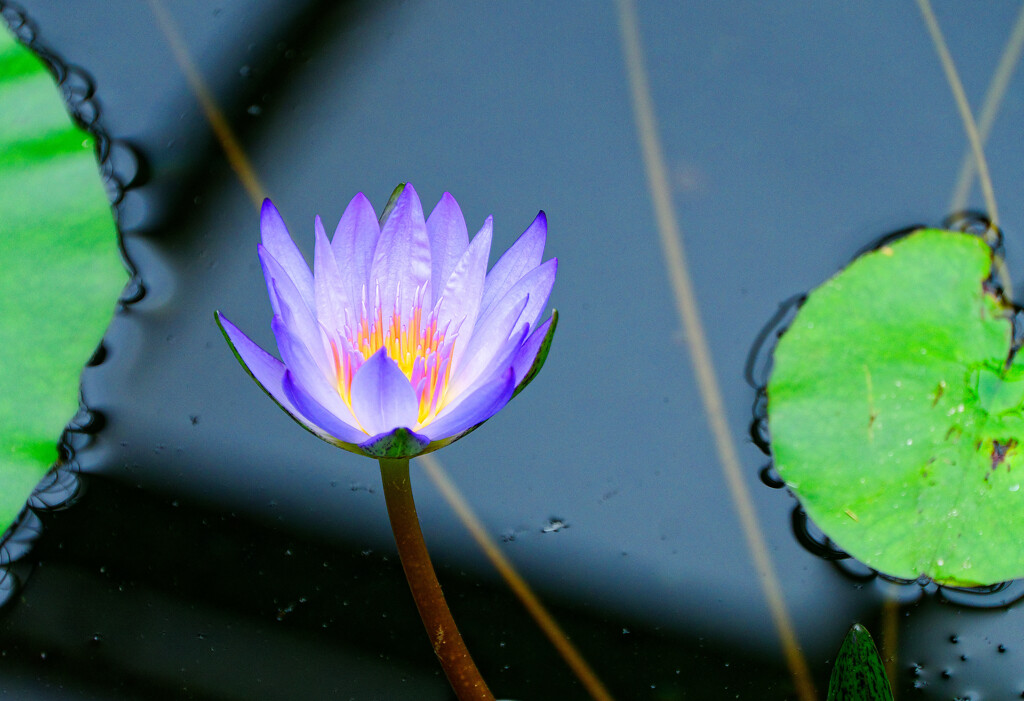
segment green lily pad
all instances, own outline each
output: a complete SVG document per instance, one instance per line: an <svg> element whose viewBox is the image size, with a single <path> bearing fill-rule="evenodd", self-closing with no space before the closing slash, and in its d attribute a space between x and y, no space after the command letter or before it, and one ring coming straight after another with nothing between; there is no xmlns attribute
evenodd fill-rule
<svg viewBox="0 0 1024 701"><path fill-rule="evenodd" d="M855 624L848 633L839 651L830 680L827 701L893 701L893 696L881 658L868 631L859 624Z"/></svg>
<svg viewBox="0 0 1024 701"><path fill-rule="evenodd" d="M110 207L100 177L91 136L74 125L51 75L35 55L19 44L0 21L0 259L4 267L0 280L0 437L0 533L6 530L19 514L38 481L57 460L57 441L79 407L79 378L83 367L95 350L111 318L115 302L126 281Z"/></svg>
<svg viewBox="0 0 1024 701"><path fill-rule="evenodd" d="M896 577L911 579L925 575L940 583L959 585L990 584L1024 576L1024 410L1024 361L1012 354L1012 307L985 286L993 265L993 253L984 241L972 235L938 230L921 230L860 257L810 295L778 343L767 388L767 415L775 467L816 525L840 547L872 568Z"/></svg>

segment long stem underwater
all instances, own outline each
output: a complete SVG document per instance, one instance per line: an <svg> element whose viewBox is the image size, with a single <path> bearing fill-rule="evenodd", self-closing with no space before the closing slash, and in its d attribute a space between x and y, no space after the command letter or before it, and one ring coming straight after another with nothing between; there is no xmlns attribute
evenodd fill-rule
<svg viewBox="0 0 1024 701"><path fill-rule="evenodd" d="M435 652L450 683L460 701L494 701L494 697L475 665L448 608L422 536L411 488L408 459L381 459L380 463L385 500L400 559L413 597Z"/></svg>

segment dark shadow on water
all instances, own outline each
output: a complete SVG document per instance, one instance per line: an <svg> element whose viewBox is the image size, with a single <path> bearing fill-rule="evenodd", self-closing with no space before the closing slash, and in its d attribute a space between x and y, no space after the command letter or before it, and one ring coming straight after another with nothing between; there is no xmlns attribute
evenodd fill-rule
<svg viewBox="0 0 1024 701"><path fill-rule="evenodd" d="M448 699L447 683L439 675L396 557L352 543L340 549L336 540L301 538L281 527L138 490L101 476L82 475L87 492L72 509L43 514L43 532L29 558L37 568L30 587L3 620L4 666L37 669L57 665L70 684L89 687L115 678L118 689L148 698L177 698L178 689L196 690L197 698L321 698L334 697ZM766 661L748 658L700 636L682 636L608 617L600 611L562 600L552 607L555 616L589 659L625 661L601 665L603 678L625 699L637 688L656 688L664 699L713 698L725 687L749 694L770 687L785 696L788 683L784 671ZM437 561L439 576L466 637L494 689L507 698L583 698L583 693L569 671L505 587Z"/></svg>

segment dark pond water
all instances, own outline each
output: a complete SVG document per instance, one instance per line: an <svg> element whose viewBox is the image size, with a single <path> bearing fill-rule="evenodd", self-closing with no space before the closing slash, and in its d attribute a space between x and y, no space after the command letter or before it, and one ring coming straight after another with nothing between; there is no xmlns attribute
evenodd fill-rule
<svg viewBox="0 0 1024 701"><path fill-rule="evenodd" d="M665 271L632 112L614 3L338 3L177 0L164 4L260 179L309 255L315 213L331 226L358 190L380 207L398 181L413 181L428 208L448 189L460 201L472 231L493 213L496 252L508 246L542 207L551 221L548 252L561 260L553 301L563 318L548 365L535 383L487 425L438 456L488 527L619 699L789 699L794 690L711 438ZM148 2L23 0L39 42L92 78L104 130L122 143L116 167L138 175L117 206L127 251L139 271L146 293L117 315L105 341L106 357L82 376L85 400L104 420L77 450L82 492L69 508L40 515L42 534L18 567L24 583L0 616L0 689L11 699L446 699L452 696L433 659L398 566L374 463L315 441L265 398L238 366L212 320L216 308L271 348L270 313L256 255L257 212L223 156ZM747 437L754 393L742 374L751 345L782 301L821 283L878 235L918 223L939 224L946 215L966 142L948 87L914 2L875 1L852 4L643 3L638 12L653 97L696 292L748 487L804 654L821 690L846 629L860 620L881 639L884 601L895 598L895 668L900 699L1009 699L1024 695L1024 607L965 607L919 587L853 578L798 544L791 529L792 497L760 483L764 457ZM415 468L413 478L425 533L464 635L496 693L515 700L587 697L509 592L429 480ZM1012 80L987 148L1012 272L1024 280L1024 141L1024 75ZM973 104L980 105L1019 7L943 0L935 7Z"/></svg>

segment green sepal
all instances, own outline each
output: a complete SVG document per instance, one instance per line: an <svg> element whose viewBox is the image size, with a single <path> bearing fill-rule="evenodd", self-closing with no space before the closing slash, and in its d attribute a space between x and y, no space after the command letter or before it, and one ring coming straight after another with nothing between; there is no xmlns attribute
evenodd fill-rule
<svg viewBox="0 0 1024 701"><path fill-rule="evenodd" d="M424 453L430 444L428 439L406 428L397 428L389 433L379 435L360 445L365 455L376 458L398 459L403 458L410 458Z"/></svg>
<svg viewBox="0 0 1024 701"><path fill-rule="evenodd" d="M559 317L557 310L552 310L551 322L535 358L530 368L514 391L512 397L513 398L519 394L539 373L545 363L550 350Z"/></svg>
<svg viewBox="0 0 1024 701"><path fill-rule="evenodd" d="M380 227L382 228L390 216L396 205L398 199L405 187L407 183L401 183L396 186L383 209L378 222Z"/></svg>

